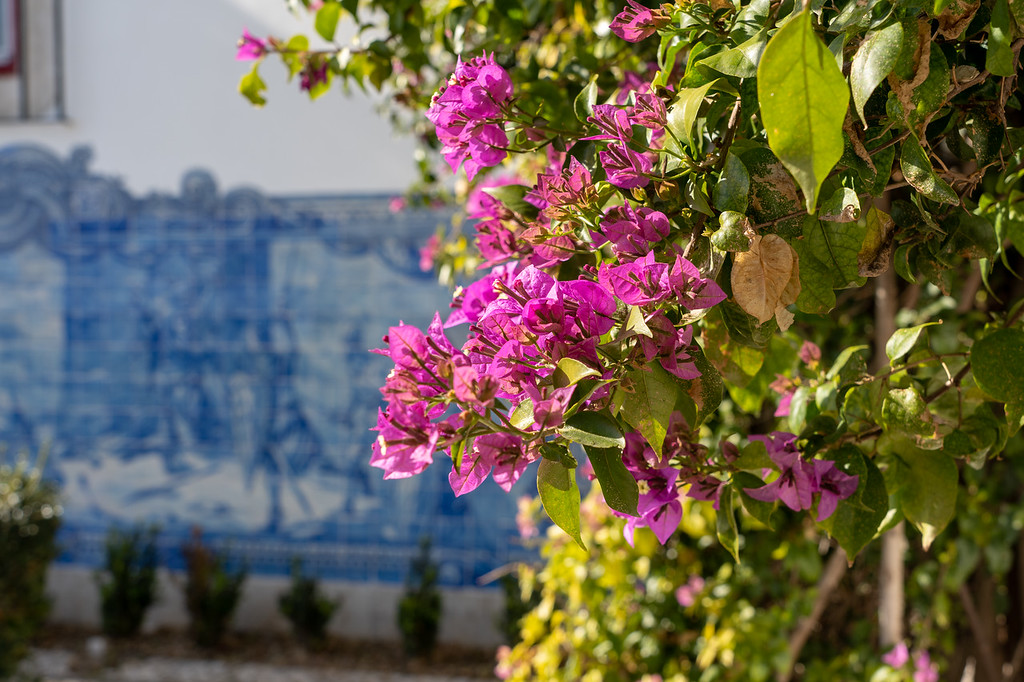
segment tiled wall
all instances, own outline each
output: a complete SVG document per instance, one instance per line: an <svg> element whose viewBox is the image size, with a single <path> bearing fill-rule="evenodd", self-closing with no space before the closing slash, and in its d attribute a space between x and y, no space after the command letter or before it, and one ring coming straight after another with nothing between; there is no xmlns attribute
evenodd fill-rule
<svg viewBox="0 0 1024 682"><path fill-rule="evenodd" d="M285 574L293 556L302 556L310 570L327 579L401 582L421 537L431 536L445 585L466 585L525 552L515 543L514 500L492 485L457 500L451 495L443 463L410 480L385 482L367 465L381 383L389 368L388 359L366 353L397 320L424 326L437 308L445 310L451 295L418 268L418 248L446 216L435 211L390 213L387 197L269 198L248 189L221 194L208 173L188 173L179 196L130 197L115 180L90 174L85 149L64 160L34 146L0 149L0 439L10 460L20 452L50 449L47 471L64 489L65 511L61 561L88 566L100 564L104 534L111 524L160 523L165 562L180 567L179 547L194 524L257 573Z"/></svg>

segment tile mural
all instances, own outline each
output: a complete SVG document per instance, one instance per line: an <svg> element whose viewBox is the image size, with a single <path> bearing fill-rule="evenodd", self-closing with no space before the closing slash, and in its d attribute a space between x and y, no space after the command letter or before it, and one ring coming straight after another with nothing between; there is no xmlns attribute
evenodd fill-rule
<svg viewBox="0 0 1024 682"><path fill-rule="evenodd" d="M447 215L432 211L389 212L387 197L268 197L247 188L221 193L208 173L193 171L184 176L180 195L129 196L117 180L88 172L89 150L76 149L66 161L39 147L19 146L0 150L0 436L8 459L48 447L47 475L61 484L65 505L61 561L91 566L100 564L104 534L110 526L153 520L161 525L165 561L180 567L179 547L195 524L255 573L285 574L294 555L321 577L365 581L401 582L422 536L431 536L446 585L469 585L510 560L531 556L516 542L515 500L490 483L475 494L454 499L442 465L410 480L385 482L367 463L387 360L367 352L397 320L425 326L435 309L445 310L451 295L418 267L418 248Z"/></svg>

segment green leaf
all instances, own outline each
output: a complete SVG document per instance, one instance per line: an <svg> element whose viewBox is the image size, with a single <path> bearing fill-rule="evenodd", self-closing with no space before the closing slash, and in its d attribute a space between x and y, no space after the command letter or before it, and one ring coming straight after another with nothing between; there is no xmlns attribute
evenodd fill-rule
<svg viewBox="0 0 1024 682"><path fill-rule="evenodd" d="M718 371L708 360L698 345L694 344L688 352L691 358L700 374L698 378L682 381L688 395L697 409L694 422L688 419L688 424L695 429L717 410L722 400L724 390L721 376Z"/></svg>
<svg viewBox="0 0 1024 682"><path fill-rule="evenodd" d="M750 249L751 239L749 235L754 233L748 218L741 213L727 210L722 212L719 217L721 226L710 237L712 244L721 251L730 252L745 252Z"/></svg>
<svg viewBox="0 0 1024 682"><path fill-rule="evenodd" d="M239 85L239 92L249 100L255 107L261 107L267 102L262 94L266 89L266 84L261 78L258 72L258 61L252 68L250 72L241 78Z"/></svg>
<svg viewBox="0 0 1024 682"><path fill-rule="evenodd" d="M713 201L715 208L722 212L733 211L739 214L744 214L747 209L750 178L746 168L741 159L736 154L728 152L722 172L713 191Z"/></svg>
<svg viewBox="0 0 1024 682"><path fill-rule="evenodd" d="M571 537L582 549L586 550L580 531L580 493L576 483L575 472L556 462L546 459L541 459L538 469L538 491L543 507L551 520Z"/></svg>
<svg viewBox="0 0 1024 682"><path fill-rule="evenodd" d="M885 485L884 478L872 460L866 457L855 446L845 446L835 456L836 465L845 473L859 475L859 488L853 496L839 501L835 512L821 524L842 547L851 561L875 536L889 509L889 498Z"/></svg>
<svg viewBox="0 0 1024 682"><path fill-rule="evenodd" d="M634 517L638 516L639 487L635 479L625 466L622 460L622 450L614 448L585 447L586 452L607 503L614 510Z"/></svg>
<svg viewBox="0 0 1024 682"><path fill-rule="evenodd" d="M844 223L855 222L859 219L861 211L860 200L856 192L849 188L840 187L823 202L818 213L819 219L824 221Z"/></svg>
<svg viewBox="0 0 1024 682"><path fill-rule="evenodd" d="M935 451L922 450L906 439L897 439L890 445L897 460L894 474L898 488L896 492L897 502L904 516L922 533L924 549L928 549L935 538L951 521L955 513L958 488L958 471L955 461L941 450Z"/></svg>
<svg viewBox="0 0 1024 682"><path fill-rule="evenodd" d="M666 372L656 360L645 368L634 370L625 374L629 384L628 389L621 384L617 392L621 397L620 414L630 426L639 431L660 457L672 412L682 407L684 416L690 425L696 424L696 407L677 378Z"/></svg>
<svg viewBox="0 0 1024 682"><path fill-rule="evenodd" d="M881 420L883 427L886 431L923 436L929 436L934 435L935 429L927 410L927 406L922 397L915 388L892 388L884 398L881 411Z"/></svg>
<svg viewBox="0 0 1024 682"><path fill-rule="evenodd" d="M693 128L700 108L708 91L717 81L712 81L696 88L682 88L674 99L667 112L667 128L678 141L685 142L688 147L693 148Z"/></svg>
<svg viewBox="0 0 1024 682"><path fill-rule="evenodd" d="M813 213L820 186L842 155L844 144L843 124L848 107L849 93L845 80L834 59L813 29L811 11L805 11L784 25L769 41L758 68L758 93L761 115L771 149L793 175L803 191L807 213Z"/></svg>
<svg viewBox="0 0 1024 682"><path fill-rule="evenodd" d="M871 349L866 345L849 346L843 350L827 373L826 378L830 380L840 377L841 379L845 375L844 371L848 364L855 367L858 373L864 365L863 357L858 354ZM854 360L853 364L850 360Z"/></svg>
<svg viewBox="0 0 1024 682"><path fill-rule="evenodd" d="M767 41L767 32L762 30L740 45L717 53L711 56L699 60L698 65L721 73L739 78L751 78L757 75L757 66L764 51Z"/></svg>
<svg viewBox="0 0 1024 682"><path fill-rule="evenodd" d="M1008 426L1007 437L1013 437L1024 425L1024 401L1006 403L1005 409Z"/></svg>
<svg viewBox="0 0 1024 682"><path fill-rule="evenodd" d="M557 430L560 435L571 441L587 446L602 448L624 448L625 440L616 423L610 418L599 412L580 412L569 418L563 426Z"/></svg>
<svg viewBox="0 0 1024 682"><path fill-rule="evenodd" d="M744 509L753 517L769 528L773 528L771 520L777 503L757 500L747 494L746 489L754 489L764 486L763 481L756 476L744 471L740 471L733 474L733 479L736 491L739 493L740 501Z"/></svg>
<svg viewBox="0 0 1024 682"><path fill-rule="evenodd" d="M1024 331L1013 329L1000 329L977 341L971 349L970 358L974 378L979 387L988 395L1004 403L1024 403Z"/></svg>
<svg viewBox="0 0 1024 682"><path fill-rule="evenodd" d="M583 379L595 376L600 376L600 372L581 362L571 357L564 357L558 361L557 365L552 377L554 384L556 388L562 388L576 384Z"/></svg>
<svg viewBox="0 0 1024 682"><path fill-rule="evenodd" d="M584 87L574 101L574 113L579 121L586 123L588 118L593 114L593 108L596 102L598 93L597 82L597 75L593 75L586 86Z"/></svg>
<svg viewBox="0 0 1024 682"><path fill-rule="evenodd" d="M645 322L643 310L639 306L633 305L629 305L629 313L626 322L623 328L624 331L650 338L653 338L653 333Z"/></svg>
<svg viewBox="0 0 1024 682"><path fill-rule="evenodd" d="M522 430L526 430L535 423L534 414L534 406L531 398L526 397L519 403L509 416L510 423L516 428Z"/></svg>
<svg viewBox="0 0 1024 682"><path fill-rule="evenodd" d="M903 143L900 159L901 169L908 183L928 198L937 202L957 205L961 202L952 187L939 177L935 172L928 156L915 136L911 134Z"/></svg>
<svg viewBox="0 0 1024 682"><path fill-rule="evenodd" d="M866 223L842 223L810 219L805 222L802 239L792 242L799 256L801 290L797 300L797 306L801 311L823 314L835 307L834 289L842 289L852 285L859 286L865 281L859 270L859 254L867 232Z"/></svg>
<svg viewBox="0 0 1024 682"><path fill-rule="evenodd" d="M1011 32L1010 15L1007 0L996 0L992 10L991 21L988 37L985 68L994 75L1006 77L1011 77L1015 75L1015 62L1011 44L1013 37Z"/></svg>
<svg viewBox="0 0 1024 682"><path fill-rule="evenodd" d="M903 29L899 23L893 23L888 26L868 33L853 57L850 73L850 83L855 109L862 122L867 126L863 108L871 94L893 69L901 50L903 39Z"/></svg>
<svg viewBox="0 0 1024 682"><path fill-rule="evenodd" d="M768 455L766 447L764 443L760 441L751 441L740 450L740 455L731 465L738 470L759 471L766 468L771 469L777 468Z"/></svg>
<svg viewBox="0 0 1024 682"><path fill-rule="evenodd" d="M737 523L733 506L733 491L731 486L726 485L721 487L719 502L716 518L716 534L722 546L730 552L736 562L739 563L739 536Z"/></svg>
<svg viewBox="0 0 1024 682"><path fill-rule="evenodd" d="M324 3L316 13L315 22L315 28L318 34L325 40L329 42L333 42L336 29L342 10L341 5L335 2L329 1Z"/></svg>
<svg viewBox="0 0 1024 682"><path fill-rule="evenodd" d="M926 327L942 324L940 320L917 325L913 327L903 328L896 330L886 343L886 354L889 359L892 366L895 366L897 360L911 350Z"/></svg>

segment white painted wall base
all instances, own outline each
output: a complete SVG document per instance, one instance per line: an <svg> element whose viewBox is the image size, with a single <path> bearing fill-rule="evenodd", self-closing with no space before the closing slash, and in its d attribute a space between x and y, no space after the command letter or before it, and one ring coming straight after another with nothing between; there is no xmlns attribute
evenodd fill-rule
<svg viewBox="0 0 1024 682"><path fill-rule="evenodd" d="M329 631L337 636L361 640L399 641L400 636L396 623L397 604L405 590L401 585L323 581L322 588L330 598L342 597L343 603L329 624ZM440 642L466 646L495 647L502 642L496 624L503 608L503 596L500 590L472 588L442 589L443 607ZM98 628L100 623L100 601L94 571L76 566L53 565L48 573L48 593L53 601L50 622ZM289 588L288 577L250 576L245 582L243 598L234 619L234 628L243 631L287 632L290 624L278 611L278 596ZM163 628L185 628L188 622L183 599L184 575L161 570L159 577L159 599L147 615L142 631L148 633Z"/></svg>

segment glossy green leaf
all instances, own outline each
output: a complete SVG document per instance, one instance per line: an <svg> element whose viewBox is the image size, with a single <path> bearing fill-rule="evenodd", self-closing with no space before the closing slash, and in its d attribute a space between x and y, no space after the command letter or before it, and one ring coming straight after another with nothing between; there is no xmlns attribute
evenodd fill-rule
<svg viewBox="0 0 1024 682"><path fill-rule="evenodd" d="M588 83L577 96L574 101L574 112L578 120L585 123L589 117L593 114L593 108L596 102L598 93L597 82L597 75L590 78Z"/></svg>
<svg viewBox="0 0 1024 682"><path fill-rule="evenodd" d="M625 324L623 327L624 331L631 332L637 335L641 335L649 338L653 338L653 333L646 323L643 309L635 305L629 305L629 313Z"/></svg>
<svg viewBox="0 0 1024 682"><path fill-rule="evenodd" d="M699 87L681 89L674 99L667 112L667 128L676 139L685 143L688 147L693 148L693 131L699 110L709 90L716 81L711 81Z"/></svg>
<svg viewBox="0 0 1024 682"><path fill-rule="evenodd" d="M758 69L758 93L761 115L771 149L793 175L804 193L806 210L810 213L814 211L820 186L842 155L844 144L843 124L848 107L849 93L845 80L834 59L815 32L812 23L812 13L806 10L788 22L769 40Z"/></svg>
<svg viewBox="0 0 1024 682"><path fill-rule="evenodd" d="M1002 329L992 333L976 342L971 350L970 357L973 375L978 386L987 394L997 400L1008 403L1017 403L1024 402L1024 331L1016 329Z"/></svg>
<svg viewBox="0 0 1024 682"><path fill-rule="evenodd" d="M750 178L746 168L741 159L731 152L726 155L725 163L718 181L713 190L713 201L715 208L719 211L731 211L743 215L747 209L750 184Z"/></svg>
<svg viewBox="0 0 1024 682"><path fill-rule="evenodd" d="M894 474L899 486L896 492L898 505L904 515L922 534L925 550L929 547L935 538L948 524L955 514L958 485L958 471L955 461L941 450L933 451L922 450L906 439L898 439L892 443L893 453L898 462Z"/></svg>
<svg viewBox="0 0 1024 682"><path fill-rule="evenodd" d="M997 76L1010 77L1015 76L1015 62L1012 47L1013 36L1011 29L1010 13L1007 0L996 0L992 10L991 21L989 29L985 67L989 72Z"/></svg>
<svg viewBox="0 0 1024 682"><path fill-rule="evenodd" d="M510 423L516 428L523 430L527 430L535 423L534 418L534 406L532 401L529 397L525 397L516 407L509 416Z"/></svg>
<svg viewBox="0 0 1024 682"><path fill-rule="evenodd" d="M928 198L936 202L959 205L959 198L951 186L939 177L935 172L928 156L915 136L911 134L903 143L900 159L901 169L908 183Z"/></svg>
<svg viewBox="0 0 1024 682"><path fill-rule="evenodd" d="M855 109L862 122L867 126L863 108L871 94L892 70L900 53L903 39L903 29L899 23L893 23L885 27L868 33L853 57L850 72L850 83Z"/></svg>
<svg viewBox="0 0 1024 682"><path fill-rule="evenodd" d="M538 491L543 507L549 518L578 544L582 549L586 550L580 531L580 492L576 482L575 471L567 468L562 464L545 458L540 460L537 479Z"/></svg>
<svg viewBox="0 0 1024 682"><path fill-rule="evenodd" d="M622 450L615 448L604 448L589 446L584 446L588 459L593 467L596 478L600 483L603 495L610 508L617 511L634 517L638 515L637 509L639 498L639 487L634 477L625 466L622 460Z"/></svg>
<svg viewBox="0 0 1024 682"><path fill-rule="evenodd" d="M640 432L658 455L660 456L672 413L679 407L683 407L683 415L689 424L695 424L697 415L696 406L686 393L685 388L677 378L667 372L655 361L643 369L637 369L626 374L628 388L620 386L619 391L621 403L620 414L627 423Z"/></svg>
<svg viewBox="0 0 1024 682"><path fill-rule="evenodd" d="M587 446L602 448L624 448L625 440L616 423L610 418L599 412L579 412L567 420L563 426L557 430L560 435L571 441Z"/></svg>
<svg viewBox="0 0 1024 682"><path fill-rule="evenodd" d="M911 350L917 341L924 329L930 326L941 324L941 321L935 321L896 330L886 343L885 351L892 365L895 366L896 361Z"/></svg>
<svg viewBox="0 0 1024 682"><path fill-rule="evenodd" d="M577 384L581 380L589 377L600 376L600 372L587 365L580 361L570 357L564 357L557 362L556 368L552 376L552 380L557 388L561 388Z"/></svg>
<svg viewBox="0 0 1024 682"><path fill-rule="evenodd" d="M333 42L337 26L342 10L341 5L336 2L330 1L323 3L316 14L315 21L315 28L318 34L325 40L329 42Z"/></svg>
<svg viewBox="0 0 1024 682"><path fill-rule="evenodd" d="M721 487L718 510L716 516L716 534L721 544L733 557L735 561L739 563L739 535L735 512L733 508L733 490L731 486L726 485Z"/></svg>

